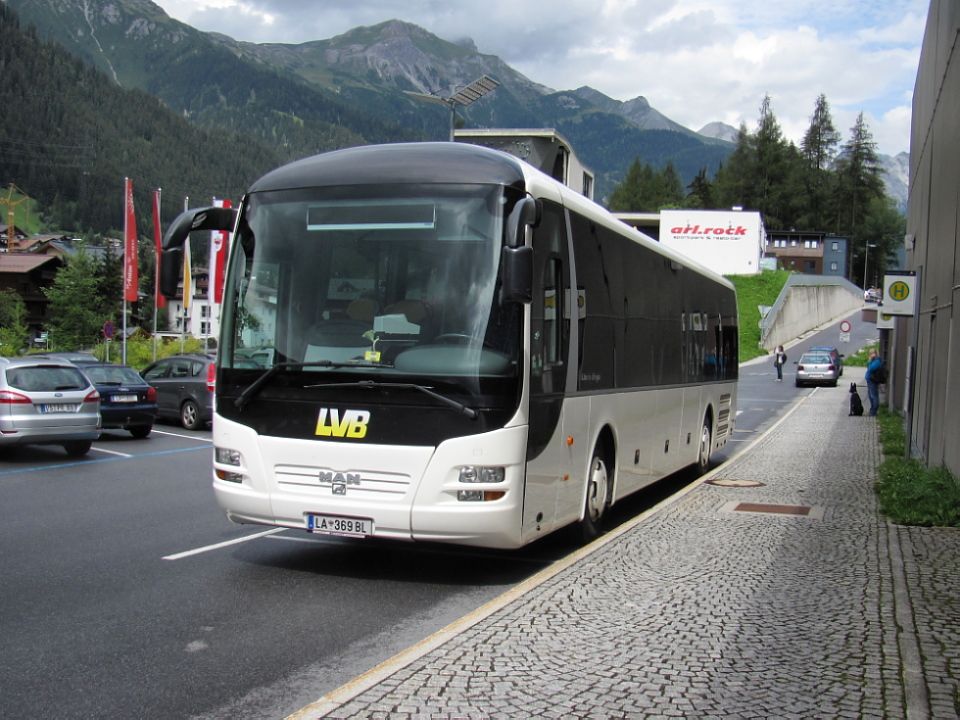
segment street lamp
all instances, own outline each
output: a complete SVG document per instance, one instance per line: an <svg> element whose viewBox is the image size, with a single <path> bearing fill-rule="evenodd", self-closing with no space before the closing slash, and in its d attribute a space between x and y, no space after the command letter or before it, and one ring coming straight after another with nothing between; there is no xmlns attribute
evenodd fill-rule
<svg viewBox="0 0 960 720"><path fill-rule="evenodd" d="M454 135L457 104L466 107L497 88L500 83L487 75L483 75L460 90L450 97L445 97L409 91L403 91L408 95L421 101L444 105L450 109L450 131L449 140L454 142Z"/></svg>
<svg viewBox="0 0 960 720"><path fill-rule="evenodd" d="M863 290L867 290L867 266L869 249L877 247L877 245L872 243L865 243L864 272L863 278L864 282Z"/></svg>

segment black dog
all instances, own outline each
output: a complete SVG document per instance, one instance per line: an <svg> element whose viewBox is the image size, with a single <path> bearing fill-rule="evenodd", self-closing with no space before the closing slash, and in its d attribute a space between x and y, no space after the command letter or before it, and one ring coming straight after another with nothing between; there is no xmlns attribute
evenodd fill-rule
<svg viewBox="0 0 960 720"><path fill-rule="evenodd" d="M856 383L850 383L850 407L849 416L863 416L864 408L860 397L858 393Z"/></svg>

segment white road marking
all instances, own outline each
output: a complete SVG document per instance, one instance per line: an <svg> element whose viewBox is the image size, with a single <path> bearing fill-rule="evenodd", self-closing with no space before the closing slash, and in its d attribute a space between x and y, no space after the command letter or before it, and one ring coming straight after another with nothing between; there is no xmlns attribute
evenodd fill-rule
<svg viewBox="0 0 960 720"><path fill-rule="evenodd" d="M274 528L269 530L240 538L194 549L162 557L163 560L177 560L196 555L208 552L232 545L238 544L284 531L287 528Z"/></svg>
<svg viewBox="0 0 960 720"><path fill-rule="evenodd" d="M154 426L153 434L165 435L170 436L212 443L212 438L206 438L190 435L188 435L166 431L158 430Z"/></svg>
<svg viewBox="0 0 960 720"><path fill-rule="evenodd" d="M109 454L122 457L128 458L133 457L133 455L116 451L104 449L99 447L93 446L91 449L95 451Z"/></svg>

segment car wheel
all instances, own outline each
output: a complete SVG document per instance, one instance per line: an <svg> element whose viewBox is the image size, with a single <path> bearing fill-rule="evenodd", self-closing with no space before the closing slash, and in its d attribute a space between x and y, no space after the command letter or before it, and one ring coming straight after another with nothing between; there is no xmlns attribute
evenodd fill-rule
<svg viewBox="0 0 960 720"><path fill-rule="evenodd" d="M148 437L152 430L152 425L150 426L136 426L128 428L129 431L134 438L141 439Z"/></svg>
<svg viewBox="0 0 960 720"><path fill-rule="evenodd" d="M603 517L610 501L610 489L611 477L601 448L599 446L595 448L588 473L584 511L581 523L581 534L584 542L588 542L599 536Z"/></svg>
<svg viewBox="0 0 960 720"><path fill-rule="evenodd" d="M196 430L202 428L202 422L200 418L200 411L198 406L195 401L188 399L181 405L180 420L184 428L191 430Z"/></svg>
<svg viewBox="0 0 960 720"><path fill-rule="evenodd" d="M65 443L63 446L67 454L73 457L77 457L86 455L92 447L92 441L74 441Z"/></svg>

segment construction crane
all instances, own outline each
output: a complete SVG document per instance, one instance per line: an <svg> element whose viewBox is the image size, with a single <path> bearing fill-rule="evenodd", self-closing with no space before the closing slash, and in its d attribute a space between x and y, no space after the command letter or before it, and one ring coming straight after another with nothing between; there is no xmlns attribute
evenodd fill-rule
<svg viewBox="0 0 960 720"><path fill-rule="evenodd" d="M7 248L8 253L16 247L15 228L15 208L22 203L30 199L24 192L17 187L14 183L10 183L7 189L6 197L0 197L0 205L5 205L7 208L7 235L8 237ZM14 199L14 193L22 197Z"/></svg>

